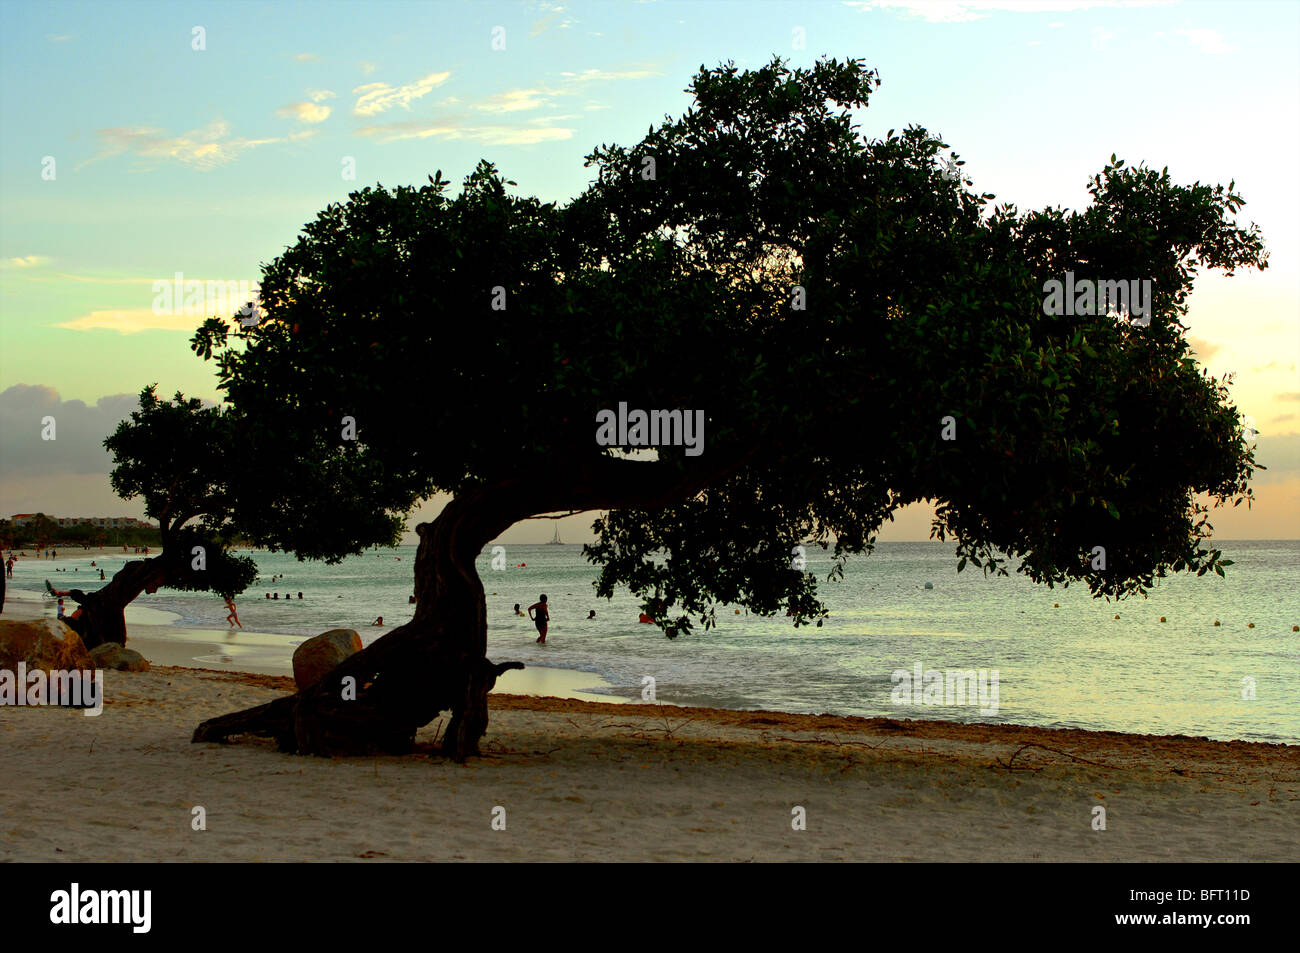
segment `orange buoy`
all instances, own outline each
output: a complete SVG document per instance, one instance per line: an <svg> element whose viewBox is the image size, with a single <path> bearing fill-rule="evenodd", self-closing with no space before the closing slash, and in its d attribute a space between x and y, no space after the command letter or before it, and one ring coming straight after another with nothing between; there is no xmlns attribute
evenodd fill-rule
<svg viewBox="0 0 1300 953"><path fill-rule="evenodd" d="M1254 624L1255 623L1248 623L1248 628L1252 629L1255 627Z"/></svg>
<svg viewBox="0 0 1300 953"><path fill-rule="evenodd" d="M1164 616L1160 617L1160 622L1162 623L1166 622L1166 617L1162 617Z"/></svg>
<svg viewBox="0 0 1300 953"><path fill-rule="evenodd" d="M1217 620L1215 620L1213 624L1215 627L1220 626L1220 622Z"/></svg>

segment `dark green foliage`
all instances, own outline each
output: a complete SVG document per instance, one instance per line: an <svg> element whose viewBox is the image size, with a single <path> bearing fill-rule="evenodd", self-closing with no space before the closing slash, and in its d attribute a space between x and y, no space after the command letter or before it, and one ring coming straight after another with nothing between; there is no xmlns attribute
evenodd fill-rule
<svg viewBox="0 0 1300 953"><path fill-rule="evenodd" d="M228 553L234 532L230 509L234 497L232 484L242 478L232 415L177 392L174 401L159 400L152 385L140 393L140 409L131 414L104 443L116 462L110 478L114 491L124 499L143 497L147 516L159 522L167 571L165 587L191 591L210 591L225 597L241 593L257 576L256 563L249 557ZM202 569L196 569L195 547L202 547Z"/></svg>
<svg viewBox="0 0 1300 953"><path fill-rule="evenodd" d="M919 127L865 141L851 121L880 81L857 60L792 71L778 60L759 70L701 69L691 88L697 105L630 147L602 146L587 158L599 171L589 190L564 207L516 197L486 161L449 198L440 175L427 187L366 188L322 212L294 245L266 268L261 293L268 320L252 329L209 320L193 338L195 352L215 359L249 451L236 505L241 527L258 541L333 560L395 537L403 513L428 494L527 484L547 509L609 509L587 554L601 566L600 593L621 583L678 608L674 632L727 601L763 614L787 610L798 625L824 615L811 574L791 568L792 546L806 541L832 548L837 572L847 554L865 552L895 508L922 499L937 501L936 537L957 539L961 561L1004 573L1006 563L1047 584L1079 580L1108 597L1141 592L1170 570L1220 571L1201 499L1247 501L1254 460L1224 386L1196 367L1180 323L1196 268L1266 267L1259 234L1231 221L1243 203L1232 187L1175 186L1168 175L1111 161L1092 184L1093 203L1080 213L996 206L939 166L946 144ZM614 461L593 441L595 413L623 401L633 408L703 408L708 417L702 458L661 447L657 462ZM1043 283L1069 271L1080 278L1153 280L1156 308L1147 328L1104 316L1046 316ZM340 439L344 415L356 418L358 440ZM1095 546L1107 550L1106 570L1090 568ZM506 310L491 309L493 288L505 288ZM954 418L956 440L941 440L944 417ZM806 292L806 309L791 308L795 286Z"/></svg>

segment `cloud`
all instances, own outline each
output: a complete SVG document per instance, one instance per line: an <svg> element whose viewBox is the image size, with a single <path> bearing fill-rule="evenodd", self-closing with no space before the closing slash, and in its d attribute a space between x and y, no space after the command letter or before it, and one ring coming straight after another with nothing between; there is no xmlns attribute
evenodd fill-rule
<svg viewBox="0 0 1300 953"><path fill-rule="evenodd" d="M101 443L132 410L138 409L138 397L129 393L102 397L92 407L79 400L63 401L57 391L44 385L16 384L0 392L0 478L35 477L43 479L58 475L85 474L107 474L112 468L111 458ZM42 440L43 418L49 416L55 420L55 440Z"/></svg>
<svg viewBox="0 0 1300 953"><path fill-rule="evenodd" d="M329 117L332 111L330 107L308 102L294 102L278 109L275 114L283 117L295 119L300 122L312 124L323 122Z"/></svg>
<svg viewBox="0 0 1300 953"><path fill-rule="evenodd" d="M412 83L397 87L381 82L366 84L356 87L352 91L358 98L353 111L355 115L362 116L376 115L397 106L409 109L410 103L428 94L433 89L447 80L451 75L450 70L428 74Z"/></svg>
<svg viewBox="0 0 1300 953"><path fill-rule="evenodd" d="M1292 433L1273 436L1261 432L1257 440L1256 461L1269 469L1256 474L1252 479L1252 483L1273 483L1283 480L1300 472L1300 433Z"/></svg>
<svg viewBox="0 0 1300 953"><path fill-rule="evenodd" d="M112 330L124 334L132 334L153 330L183 331L192 333L201 319L189 314L155 314L152 308L110 309L96 310L72 320L55 324L54 327L77 331Z"/></svg>
<svg viewBox="0 0 1300 953"><path fill-rule="evenodd" d="M537 109L549 104L555 91L539 89L516 89L496 94L483 101L473 104L471 108L485 111L500 112L510 112Z"/></svg>
<svg viewBox="0 0 1300 953"><path fill-rule="evenodd" d="M1214 344L1204 339L1189 336L1187 339L1188 343L1199 359L1203 362L1209 361L1213 355L1222 349L1221 345Z"/></svg>
<svg viewBox="0 0 1300 953"><path fill-rule="evenodd" d="M568 128L531 128L499 125L463 126L453 122L428 120L401 122L367 126L358 130L356 134L373 138L382 143L411 139L443 137L449 140L473 140L495 145L527 145L542 142L565 140L572 138L575 130Z"/></svg>
<svg viewBox="0 0 1300 953"><path fill-rule="evenodd" d="M370 75L378 68L378 64L367 61L361 61L356 65L360 68L364 75Z"/></svg>
<svg viewBox="0 0 1300 953"><path fill-rule="evenodd" d="M1282 401L1300 401L1300 392L1287 392L1285 393L1280 393L1276 395L1276 399Z"/></svg>
<svg viewBox="0 0 1300 953"><path fill-rule="evenodd" d="M882 10L897 12L910 19L921 19L927 22L938 23L968 22L986 18L995 13L1058 13L1101 8L1123 8L1166 5L1173 0L843 0L844 5L865 11Z"/></svg>
<svg viewBox="0 0 1300 953"><path fill-rule="evenodd" d="M19 268L26 268L39 267L48 263L52 260L48 257L37 255L29 255L10 258L6 264L12 267Z"/></svg>
<svg viewBox="0 0 1300 953"><path fill-rule="evenodd" d="M52 43L63 43L68 42L73 39L73 35L61 34L48 34L47 39Z"/></svg>
<svg viewBox="0 0 1300 953"><path fill-rule="evenodd" d="M175 136L167 136L161 130L149 127L119 127L97 130L101 148L100 154L80 164L77 168L124 153L132 153L145 158L174 160L200 171L207 171L235 160L241 153L258 146L283 141L279 138L249 139L230 136L230 125L223 120L214 120L203 127Z"/></svg>
<svg viewBox="0 0 1300 953"><path fill-rule="evenodd" d="M571 72L564 72L560 74L575 83L595 81L612 81L647 78L662 75L656 71L645 69L638 69L618 71L608 71L592 68L577 73Z"/></svg>
<svg viewBox="0 0 1300 953"><path fill-rule="evenodd" d="M539 5L539 9L549 15L532 23L529 36L534 37L546 31L554 23L558 20L558 28L565 29L577 23L575 19L562 15L566 9L564 5L543 0Z"/></svg>
<svg viewBox="0 0 1300 953"><path fill-rule="evenodd" d="M292 58L297 62L301 63L314 62L319 62L323 58L316 54L308 52L303 52L296 54L292 54Z"/></svg>
<svg viewBox="0 0 1300 953"><path fill-rule="evenodd" d="M307 94L310 100L314 103L318 103L328 99L336 98L337 94L330 90L320 89L308 89Z"/></svg>
<svg viewBox="0 0 1300 953"><path fill-rule="evenodd" d="M1227 43L1218 31L1210 29L1180 29L1175 31L1179 35L1186 37L1191 45L1206 53L1215 55L1235 52L1239 47Z"/></svg>

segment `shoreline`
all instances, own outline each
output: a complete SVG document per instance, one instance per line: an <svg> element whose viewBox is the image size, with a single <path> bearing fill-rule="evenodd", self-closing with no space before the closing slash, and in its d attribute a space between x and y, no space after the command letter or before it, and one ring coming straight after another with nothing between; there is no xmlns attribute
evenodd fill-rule
<svg viewBox="0 0 1300 953"><path fill-rule="evenodd" d="M107 673L104 713L93 719L63 708L10 708L0 715L0 758L5 758L8 805L23 827L0 826L0 861L358 862L363 861L1093 861L1292 861L1300 835L1300 746L1090 731L595 702L504 694L494 696L481 756L456 765L437 751L446 715L419 731L412 754L321 758L282 754L270 740L244 737L229 745L189 742L203 719L268 702L292 689L291 678L160 666L149 673ZM192 830L194 808L204 808L206 829ZM804 828L791 823L803 810Z"/></svg>
<svg viewBox="0 0 1300 953"><path fill-rule="evenodd" d="M238 629L231 631L196 629L160 622L140 621L160 618L160 610L127 606L128 646L143 655L152 665L221 672L292 678L292 660L282 655L286 638L299 643L309 637ZM599 675L574 669L554 668L534 664L523 670L513 670L503 673L493 691L527 695L542 695L618 704L623 700L620 696L603 693L616 687ZM19 621L44 619L44 600L32 590L9 590L0 619Z"/></svg>

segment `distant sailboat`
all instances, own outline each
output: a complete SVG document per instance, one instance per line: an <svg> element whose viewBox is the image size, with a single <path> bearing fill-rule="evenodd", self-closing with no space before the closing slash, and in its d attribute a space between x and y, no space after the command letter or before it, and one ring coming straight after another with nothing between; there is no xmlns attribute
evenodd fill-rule
<svg viewBox="0 0 1300 953"><path fill-rule="evenodd" d="M558 521L555 525L553 539L547 545L563 545L558 535Z"/></svg>

